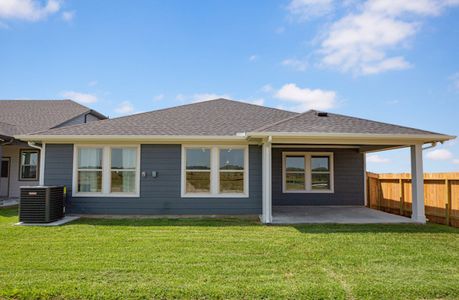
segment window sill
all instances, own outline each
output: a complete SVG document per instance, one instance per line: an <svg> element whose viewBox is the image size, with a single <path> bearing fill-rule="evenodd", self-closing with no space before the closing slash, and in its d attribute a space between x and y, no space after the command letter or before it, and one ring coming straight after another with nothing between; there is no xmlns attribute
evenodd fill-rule
<svg viewBox="0 0 459 300"><path fill-rule="evenodd" d="M308 194L312 194L316 193L321 194L330 194L334 193L334 190L307 190L289 191L285 191L284 189L283 193L286 194L303 194L301 193Z"/></svg>
<svg viewBox="0 0 459 300"><path fill-rule="evenodd" d="M223 194L216 194L202 193L198 193L194 194L186 193L188 194L183 194L182 193L181 198L247 198L249 197L248 194L244 193L235 193L231 194L227 193Z"/></svg>
<svg viewBox="0 0 459 300"><path fill-rule="evenodd" d="M113 193L109 194L97 193L74 193L76 194L72 194L72 197L90 197L109 198L118 198L122 197L129 198L139 198L140 196L139 194L127 193Z"/></svg>

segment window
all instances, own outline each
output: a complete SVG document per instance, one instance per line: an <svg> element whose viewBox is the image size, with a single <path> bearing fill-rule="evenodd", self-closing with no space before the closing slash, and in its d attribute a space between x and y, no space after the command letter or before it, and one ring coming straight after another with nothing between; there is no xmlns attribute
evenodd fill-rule
<svg viewBox="0 0 459 300"><path fill-rule="evenodd" d="M238 149L225 148L219 150L219 159L220 163L219 170L219 193L244 193L244 150Z"/></svg>
<svg viewBox="0 0 459 300"><path fill-rule="evenodd" d="M140 184L139 167L139 146L75 146L75 157L74 184L74 196L138 196Z"/></svg>
<svg viewBox="0 0 459 300"><path fill-rule="evenodd" d="M39 151L37 150L32 150L26 149L28 150L21 150L20 153L20 170L19 174L20 180L38 180L38 171L39 155Z"/></svg>
<svg viewBox="0 0 459 300"><path fill-rule="evenodd" d="M333 192L333 153L312 153L298 152L283 152L283 193L306 193L310 192L314 193L327 192Z"/></svg>
<svg viewBox="0 0 459 300"><path fill-rule="evenodd" d="M210 193L211 164L210 163L210 148L202 148L200 149L187 149L186 154L186 193Z"/></svg>
<svg viewBox="0 0 459 300"><path fill-rule="evenodd" d="M103 148L80 148L78 151L78 177L77 192L91 192L95 193L102 192L102 180L103 172L102 168L103 156Z"/></svg>
<svg viewBox="0 0 459 300"><path fill-rule="evenodd" d="M111 193L135 193L135 181L137 162L137 149L133 148L111 148Z"/></svg>
<svg viewBox="0 0 459 300"><path fill-rule="evenodd" d="M246 146L183 146L182 163L183 168L182 181L182 197L246 197L248 193L248 179L247 174L248 154Z"/></svg>

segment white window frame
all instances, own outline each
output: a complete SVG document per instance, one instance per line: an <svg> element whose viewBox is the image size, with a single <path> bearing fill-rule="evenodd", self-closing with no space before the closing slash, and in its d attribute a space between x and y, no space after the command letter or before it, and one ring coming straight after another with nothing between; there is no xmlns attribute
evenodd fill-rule
<svg viewBox="0 0 459 300"><path fill-rule="evenodd" d="M282 192L285 193L334 193L334 159L333 152L282 152ZM305 172L304 170L305 178L305 190L286 190L286 160L287 156L304 156L305 160ZM312 186L312 178L311 157L315 156L329 156L330 180L330 189L326 190L313 190L311 184Z"/></svg>
<svg viewBox="0 0 459 300"><path fill-rule="evenodd" d="M73 185L72 192L73 197L140 197L140 154L140 144L112 144L108 145L86 144L79 144L74 146L73 165L73 177L72 181ZM136 190L134 193L126 192L111 192L111 148L132 148L136 149L137 158L136 167ZM102 148L102 192L77 192L78 176L78 150L81 148Z"/></svg>
<svg viewBox="0 0 459 300"><path fill-rule="evenodd" d="M248 145L184 145L182 144L181 154L182 152L181 165L181 197L184 198L245 198L249 197L249 162ZM205 148L210 149L210 193L186 193L186 149L197 149ZM244 181L243 185L244 189L243 193L220 193L220 149L229 149L227 148L236 149L240 149L244 150Z"/></svg>
<svg viewBox="0 0 459 300"><path fill-rule="evenodd" d="M28 148L26 149L20 149L19 152L19 181L39 181L40 177L40 168L41 170L40 161L40 157L41 151L37 149L32 149ZM36 176L33 178L24 178L23 175L23 167L26 166L33 166L29 164L22 165L22 153L26 152L33 153L34 153L37 153L37 155Z"/></svg>

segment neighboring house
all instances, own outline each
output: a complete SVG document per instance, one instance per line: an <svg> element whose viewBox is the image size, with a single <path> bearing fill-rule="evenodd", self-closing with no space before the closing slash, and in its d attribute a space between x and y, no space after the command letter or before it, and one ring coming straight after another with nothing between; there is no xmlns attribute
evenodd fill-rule
<svg viewBox="0 0 459 300"><path fill-rule="evenodd" d="M30 134L34 132L73 125L86 123L97 120L106 119L106 117L99 113L70 100L0 100L0 156L1 160L0 189L0 198L15 198L19 197L19 186L39 185L41 164L40 159L40 145L35 146L31 146L26 142L15 139L14 135Z"/></svg>
<svg viewBox="0 0 459 300"><path fill-rule="evenodd" d="M365 152L411 146L413 177L413 220L425 222L423 199L422 160L422 146L427 143L443 142L454 137L437 133L313 110L301 114L282 110L223 99L207 101L81 125L53 129L31 134L22 134L15 138L42 144L45 152L43 185L67 185L71 213L87 214L262 214L263 223L272 222L272 205L366 205Z"/></svg>

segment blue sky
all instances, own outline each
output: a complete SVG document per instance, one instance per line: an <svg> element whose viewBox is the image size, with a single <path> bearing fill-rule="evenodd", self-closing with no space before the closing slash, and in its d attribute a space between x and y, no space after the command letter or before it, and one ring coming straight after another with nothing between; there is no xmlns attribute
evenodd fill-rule
<svg viewBox="0 0 459 300"><path fill-rule="evenodd" d="M221 96L301 112L311 108L399 124L455 135L459 135L459 0L424 0L402 1L380 0L354 1L320 0L238 1L206 0L192 1L166 0L160 1L0 0L0 99L53 99L72 98L111 117L183 104ZM453 141L426 152L425 170L431 172L459 171L459 143ZM396 172L409 171L409 152L404 150L373 154L369 157L368 169L377 172Z"/></svg>

